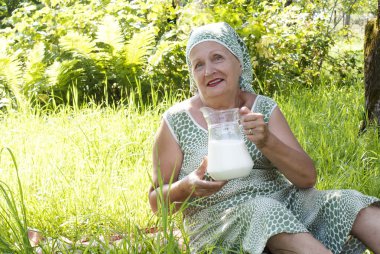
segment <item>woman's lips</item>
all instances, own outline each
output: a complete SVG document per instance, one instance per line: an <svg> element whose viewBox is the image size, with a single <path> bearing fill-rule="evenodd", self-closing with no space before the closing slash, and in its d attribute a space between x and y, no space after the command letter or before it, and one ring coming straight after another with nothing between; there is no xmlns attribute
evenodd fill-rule
<svg viewBox="0 0 380 254"><path fill-rule="evenodd" d="M220 83L224 80L219 78L218 79L214 79L207 83L207 86L210 87L214 87L220 84Z"/></svg>

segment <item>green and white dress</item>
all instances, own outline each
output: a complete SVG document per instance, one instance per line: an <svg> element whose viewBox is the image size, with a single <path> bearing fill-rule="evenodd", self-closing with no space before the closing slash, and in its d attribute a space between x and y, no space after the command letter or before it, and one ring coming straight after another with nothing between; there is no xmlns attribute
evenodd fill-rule
<svg viewBox="0 0 380 254"><path fill-rule="evenodd" d="M291 233L310 232L329 249L335 254L340 253L362 254L366 247L358 240L349 234L357 214L361 209L380 201L376 198L364 195L354 190L334 190L320 191L313 188L307 189L298 189L287 180L254 145L244 136L246 144L254 162L253 169L248 177L231 180L218 192L206 198L192 198L184 213L185 225L190 238L190 248L192 253L210 252L217 253L246 253L259 254L263 253L267 241L271 236L284 232ZM208 131L197 124L186 108L183 103L174 106L164 113L164 117L174 137L181 148L184 155L183 163L179 176L179 180L198 168L203 157L207 155L208 143ZM252 107L252 111L262 113L267 123L276 104L272 99L258 95Z"/></svg>

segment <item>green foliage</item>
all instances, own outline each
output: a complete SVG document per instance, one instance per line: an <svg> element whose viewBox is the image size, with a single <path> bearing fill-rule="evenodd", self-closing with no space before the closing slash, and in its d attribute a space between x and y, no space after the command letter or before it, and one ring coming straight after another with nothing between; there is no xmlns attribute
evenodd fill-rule
<svg viewBox="0 0 380 254"><path fill-rule="evenodd" d="M19 6L20 2L23 2L19 0L0 0L0 20L5 17L8 16L10 16L15 9Z"/></svg>
<svg viewBox="0 0 380 254"><path fill-rule="evenodd" d="M310 5L304 8L294 5L284 8L284 3L276 1L275 2L261 1L259 2L237 0L224 3L224 1L203 1L202 5L195 3L188 5L178 20L179 31L189 32L189 24L198 25L209 22L228 21L244 39L251 54L255 77L255 81L253 85L258 92L263 92L270 94L280 89L285 90L296 83L305 86L311 86L319 76L322 65L333 42L328 30L329 23L323 14L318 16L312 15L315 5ZM184 78L180 85L186 82ZM177 50L183 50L182 46ZM173 51L175 56L177 51Z"/></svg>
<svg viewBox="0 0 380 254"><path fill-rule="evenodd" d="M8 43L2 45L3 51L7 53L2 60L12 69L12 73L5 71L0 72L2 92L7 91L12 93L19 105L23 101L29 101L33 104L41 102L45 103L52 99L56 102L72 103L72 91L74 87L78 92L79 103L85 102L90 98L98 102L103 101L106 96L116 101L125 96L128 90L134 90L136 86L135 78L142 75L147 64L147 58L154 46L157 29L154 25L147 24L143 14L132 3L100 4L96 1L90 3L60 1L44 3L47 5L40 7L26 4L17 10L11 18L7 19L6 24L11 27L5 30L5 36L1 38ZM20 89L27 100L17 98ZM9 77L17 78L19 87L15 87L15 83ZM111 9L111 13L107 13L107 8Z"/></svg>
<svg viewBox="0 0 380 254"><path fill-rule="evenodd" d="M343 49L339 55L332 55L327 57L326 62L322 71L323 75L328 77L334 85L342 86L347 85L352 85L356 82L364 80L363 68L358 68L364 65L364 58L362 50L348 49Z"/></svg>
<svg viewBox="0 0 380 254"><path fill-rule="evenodd" d="M280 89L285 89L296 84L311 86L315 83L320 74L321 66L327 55L332 44L331 36L327 32L327 28L328 24L323 15L319 16L312 16L311 10L307 11L296 6L291 6L284 8L279 4L270 6L261 4L262 11L254 13L243 29L243 33L250 37L247 41L253 57L254 72L257 78L257 82L263 92L273 92Z"/></svg>
<svg viewBox="0 0 380 254"><path fill-rule="evenodd" d="M283 1L256 1L234 0L179 1L182 5L175 5L176 1L165 0L133 1L95 1L49 0L36 4L29 2L22 2L9 18L3 19L0 40L0 61L4 67L0 72L0 100L8 99L13 102L7 104L24 110L34 105L43 104L51 105L55 103L82 104L91 101L98 103L124 103L134 93L138 94L140 103L164 97L168 90L188 93L188 72L184 55L187 39L192 27L210 22L225 21L233 25L246 42L252 57L255 79L253 86L259 92L271 94L279 90L287 90L292 86L314 86L326 68L332 73L341 73L343 85L348 73L336 58L329 58L330 50L336 40L331 29L331 3L320 1L313 4L305 1L296 1L285 9ZM362 66L350 66L356 70ZM159 94L152 94L153 90Z"/></svg>

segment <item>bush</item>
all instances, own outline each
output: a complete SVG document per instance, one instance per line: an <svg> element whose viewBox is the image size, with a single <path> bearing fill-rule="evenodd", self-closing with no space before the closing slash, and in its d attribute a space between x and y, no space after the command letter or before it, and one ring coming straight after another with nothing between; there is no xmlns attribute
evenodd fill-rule
<svg viewBox="0 0 380 254"><path fill-rule="evenodd" d="M233 26L245 41L252 57L255 79L253 85L257 92L271 93L288 90L289 86L312 86L317 84L330 49L334 42L329 29L328 21L323 14L315 14L316 7L311 4L301 8L295 4L285 7L282 2L232 0L228 1L215 0L197 1L190 1L182 6L175 6L170 0L150 1L77 1L57 0L38 5L24 3L9 18L2 21L2 30L0 50L0 61L3 67L0 71L0 100L12 98L19 107L27 108L28 104L51 103L85 103L89 101L112 103L118 103L137 91L139 103L167 94L168 90L175 92L180 90L182 95L189 92L187 67L184 54L188 35L192 27L211 22L226 21ZM347 65L336 65L334 61L330 61L333 74L343 72Z"/></svg>

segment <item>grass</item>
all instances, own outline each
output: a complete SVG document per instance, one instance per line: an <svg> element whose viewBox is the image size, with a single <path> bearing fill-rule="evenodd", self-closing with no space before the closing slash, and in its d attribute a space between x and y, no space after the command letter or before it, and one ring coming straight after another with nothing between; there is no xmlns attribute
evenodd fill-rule
<svg viewBox="0 0 380 254"><path fill-rule="evenodd" d="M15 112L0 116L0 147L7 147L13 152L16 161L7 153L2 154L0 164L0 179L11 189L7 191L18 197L14 203L19 204L20 193L19 182L23 195L23 203L25 209L27 226L39 229L51 244L44 247L47 253L60 249L64 253L71 253L78 249L88 253L170 253L181 252L176 236L172 234L174 227L181 227L179 215L172 216L164 212L163 220L153 215L149 207L147 193L151 178L151 148L155 132L159 124L162 112L174 102L157 102L156 107L146 107L142 110L134 107L102 107L88 106L81 109L59 108L54 112L47 114L43 110L31 114ZM292 129L302 145L314 160L318 170L319 179L317 187L321 189L353 188L370 195L380 197L380 145L377 130L373 128L359 138L358 133L364 105L364 92L362 86L358 83L351 87L324 86L307 90L296 90L289 92L290 96L278 95L275 98L286 116ZM162 233L151 236L144 231L155 227L164 229ZM107 244L115 235L122 236L122 240L112 247ZM75 244L61 246L57 244L63 236ZM94 244L85 246L78 244L83 238ZM2 233L7 229L6 225L0 224Z"/></svg>
<svg viewBox="0 0 380 254"><path fill-rule="evenodd" d="M148 206L147 193L150 182L151 168L150 164L152 139L159 123L160 110L146 110L142 114L132 109L90 108L74 111L67 108L49 116L42 114L11 114L4 116L0 123L1 147L9 147L15 155L19 165L19 176L22 186L28 218L28 225L42 231L44 235L56 238L63 236L75 242L86 237L107 236L118 234L138 238L138 231L157 223ZM17 177L15 173L13 161L5 155L0 162L1 180L7 183L15 194L17 191Z"/></svg>
<svg viewBox="0 0 380 254"><path fill-rule="evenodd" d="M278 100L293 130L304 148L310 155L315 162L319 175L319 179L317 187L321 189L344 188L352 188L360 190L370 195L380 196L380 187L378 183L380 180L380 143L378 137L378 131L375 127L371 129L365 134L359 137L358 132L363 117L364 107L364 91L358 83L356 86L348 87L337 87L335 86L319 88L303 91L294 97L280 97Z"/></svg>

